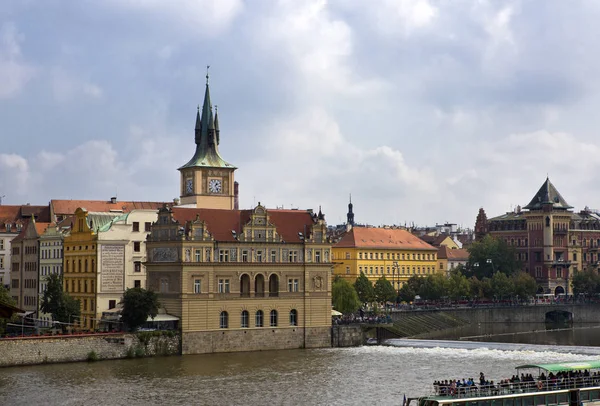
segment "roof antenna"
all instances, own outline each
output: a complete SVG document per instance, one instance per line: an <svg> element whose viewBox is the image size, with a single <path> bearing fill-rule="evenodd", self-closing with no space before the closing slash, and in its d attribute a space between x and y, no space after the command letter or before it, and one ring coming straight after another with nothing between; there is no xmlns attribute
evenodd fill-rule
<svg viewBox="0 0 600 406"><path fill-rule="evenodd" d="M210 65L207 65L206 72L206 83L208 86L209 82L209 71Z"/></svg>
<svg viewBox="0 0 600 406"><path fill-rule="evenodd" d="M0 195L0 205L2 205L2 200L5 196L6 195L2 195L1 197Z"/></svg>

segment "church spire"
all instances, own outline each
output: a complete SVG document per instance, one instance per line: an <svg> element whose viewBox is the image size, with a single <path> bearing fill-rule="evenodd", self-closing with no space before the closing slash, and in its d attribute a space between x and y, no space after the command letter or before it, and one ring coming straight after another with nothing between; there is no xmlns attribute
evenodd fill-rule
<svg viewBox="0 0 600 406"><path fill-rule="evenodd" d="M218 146L220 143L220 133L218 117L218 107L219 106L215 105L215 113L214 126L215 128L216 142Z"/></svg>
<svg viewBox="0 0 600 406"><path fill-rule="evenodd" d="M354 225L354 220L353 205L351 199L351 195L350 193L349 200L347 218L347 224Z"/></svg>
<svg viewBox="0 0 600 406"><path fill-rule="evenodd" d="M207 69L205 91L204 99L202 107L197 109L195 132L195 139L196 149L194 155L191 160L178 169L195 167L228 168L236 168L225 160L219 155L218 147L220 140L218 117L213 114L213 108L210 93L208 66Z"/></svg>

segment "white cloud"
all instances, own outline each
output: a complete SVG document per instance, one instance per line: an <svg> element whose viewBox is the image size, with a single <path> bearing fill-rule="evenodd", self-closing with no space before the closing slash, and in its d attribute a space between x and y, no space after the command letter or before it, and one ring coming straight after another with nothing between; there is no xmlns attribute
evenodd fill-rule
<svg viewBox="0 0 600 406"><path fill-rule="evenodd" d="M35 74L35 69L23 61L21 50L19 43L23 41L23 36L18 33L15 25L10 23L0 26L0 78L2 78L2 83L0 86L0 99L9 98L19 93Z"/></svg>
<svg viewBox="0 0 600 406"><path fill-rule="evenodd" d="M214 36L226 29L244 9L244 4L242 0L182 0L175 2L167 2L160 0L111 0L106 2L112 7L129 10L136 12L147 12L160 16L160 22L168 21L176 23L170 27L182 27L188 30L203 34L207 36Z"/></svg>
<svg viewBox="0 0 600 406"><path fill-rule="evenodd" d="M77 73L69 72L61 68L54 68L51 73L53 94L56 101L63 103L79 99L82 97L89 99L100 99L103 95L103 91L100 86L90 81L80 78Z"/></svg>

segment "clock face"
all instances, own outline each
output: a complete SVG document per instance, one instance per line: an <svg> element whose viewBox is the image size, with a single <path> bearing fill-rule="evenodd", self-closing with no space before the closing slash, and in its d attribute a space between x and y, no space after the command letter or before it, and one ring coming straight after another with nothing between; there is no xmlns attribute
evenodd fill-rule
<svg viewBox="0 0 600 406"><path fill-rule="evenodd" d="M193 192L193 180L191 179L187 179L186 182L186 188L185 190L187 194L192 194Z"/></svg>
<svg viewBox="0 0 600 406"><path fill-rule="evenodd" d="M221 180L215 179L210 179L208 187L210 192L213 193L221 193L222 189Z"/></svg>

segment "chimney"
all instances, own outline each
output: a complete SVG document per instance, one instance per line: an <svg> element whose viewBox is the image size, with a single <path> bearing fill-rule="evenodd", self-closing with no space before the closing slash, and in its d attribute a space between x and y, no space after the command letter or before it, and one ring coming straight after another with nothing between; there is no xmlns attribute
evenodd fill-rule
<svg viewBox="0 0 600 406"><path fill-rule="evenodd" d="M113 204L116 204L117 200L117 197L111 197L110 201L112 205Z"/></svg>
<svg viewBox="0 0 600 406"><path fill-rule="evenodd" d="M234 183L234 210L239 210L239 184L236 180Z"/></svg>

